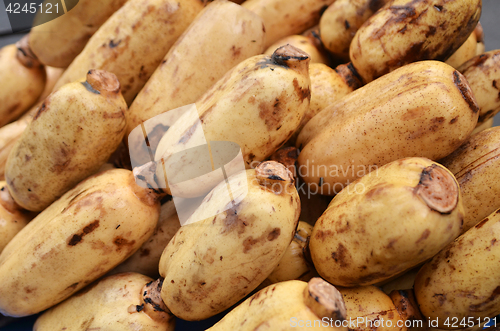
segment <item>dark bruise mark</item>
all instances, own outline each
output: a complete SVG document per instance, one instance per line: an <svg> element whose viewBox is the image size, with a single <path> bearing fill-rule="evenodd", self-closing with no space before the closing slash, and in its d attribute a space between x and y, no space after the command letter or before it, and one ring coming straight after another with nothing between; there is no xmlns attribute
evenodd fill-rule
<svg viewBox="0 0 500 331"><path fill-rule="evenodd" d="M114 243L117 247L117 250L120 251L122 247L126 247L127 246L131 247L135 244L135 240L130 241L124 238L120 237L116 237L113 241L113 245Z"/></svg>
<svg viewBox="0 0 500 331"><path fill-rule="evenodd" d="M29 162L30 161L32 157L26 154L25 157L25 162Z"/></svg>
<svg viewBox="0 0 500 331"><path fill-rule="evenodd" d="M241 219L238 214L242 207L240 203L225 211L225 216L222 223L223 229L222 234L231 232L236 231L238 235L243 234L245 231L247 226L249 226L249 222L245 219Z"/></svg>
<svg viewBox="0 0 500 331"><path fill-rule="evenodd" d="M495 89L499 89L497 86L496 80L494 80L492 81L492 85Z"/></svg>
<svg viewBox="0 0 500 331"><path fill-rule="evenodd" d="M430 277L427 277L424 283L424 287L428 287L430 283Z"/></svg>
<svg viewBox="0 0 500 331"><path fill-rule="evenodd" d="M369 0L368 7L370 11L374 13L377 11L384 5L385 1L381 0Z"/></svg>
<svg viewBox="0 0 500 331"><path fill-rule="evenodd" d="M96 90L86 81L81 83L89 92L96 94L100 94L100 92Z"/></svg>
<svg viewBox="0 0 500 331"><path fill-rule="evenodd" d="M345 19L344 24L345 28L347 31L350 27L350 25L347 19L346 21Z"/></svg>
<svg viewBox="0 0 500 331"><path fill-rule="evenodd" d="M281 229L279 228L275 228L268 234L267 239L268 241L272 241L279 237L281 232Z"/></svg>
<svg viewBox="0 0 500 331"><path fill-rule="evenodd" d="M478 229L482 227L489 219L490 218L485 218L485 219L481 221L481 222L475 225L475 228Z"/></svg>
<svg viewBox="0 0 500 331"><path fill-rule="evenodd" d="M339 244L336 251L331 254L332 259L337 263L338 263L340 267L348 267L349 265L349 255L348 251L343 244L339 243Z"/></svg>
<svg viewBox="0 0 500 331"><path fill-rule="evenodd" d="M433 26L429 26L429 30L426 32L425 36L428 38L435 35L437 31L437 28Z"/></svg>
<svg viewBox="0 0 500 331"><path fill-rule="evenodd" d="M234 57L238 57L241 53L242 47L238 47L237 49L234 45L231 48L233 58Z"/></svg>
<svg viewBox="0 0 500 331"><path fill-rule="evenodd" d="M266 231L260 236L254 239L252 235L246 238L243 242L243 253L248 253L252 248L258 244L263 244L267 241L271 241L275 240L279 236L281 232L280 228L276 228L272 229L268 228L268 230Z"/></svg>
<svg viewBox="0 0 500 331"><path fill-rule="evenodd" d="M179 143L185 144L186 143L187 143L192 136L196 129L200 121L196 121L189 129L187 129L181 137L179 141Z"/></svg>
<svg viewBox="0 0 500 331"><path fill-rule="evenodd" d="M398 33L404 34L407 30L407 25L404 26L404 27L399 30L398 29Z"/></svg>
<svg viewBox="0 0 500 331"><path fill-rule="evenodd" d="M486 61L490 58L490 55L488 54L482 54L473 58L469 61L467 63L465 71L470 68L473 67L482 67Z"/></svg>
<svg viewBox="0 0 500 331"><path fill-rule="evenodd" d="M139 312L143 310L144 308L144 304L140 304L142 305L136 305L136 311Z"/></svg>
<svg viewBox="0 0 500 331"><path fill-rule="evenodd" d="M446 295L444 294L434 294L433 297L437 299L440 306L442 306L446 301Z"/></svg>
<svg viewBox="0 0 500 331"><path fill-rule="evenodd" d="M282 112L284 111L283 106L279 99L277 97L273 106L269 105L269 102L261 102L259 105L259 118L263 119L268 129L271 130L277 126L278 126L282 119Z"/></svg>
<svg viewBox="0 0 500 331"><path fill-rule="evenodd" d="M453 124L456 123L459 117L460 116L458 116L454 117L454 118L450 120L449 124Z"/></svg>
<svg viewBox="0 0 500 331"><path fill-rule="evenodd" d="M429 229L426 229L422 234L419 239L415 242L417 244L424 240L428 238L431 232Z"/></svg>
<svg viewBox="0 0 500 331"><path fill-rule="evenodd" d="M140 256L140 257L144 257L149 256L150 252L150 250L148 249L143 249L142 251L141 249Z"/></svg>
<svg viewBox="0 0 500 331"><path fill-rule="evenodd" d="M469 311L474 312L479 312L486 311L490 309L491 309L490 304L496 300L496 299L500 294L500 286L497 286L493 291L489 297L483 302L478 304L470 305L469 307Z"/></svg>
<svg viewBox="0 0 500 331"><path fill-rule="evenodd" d="M49 103L48 99L46 99L41 105L38 109L34 117L33 116L33 120L35 120L44 112L45 112Z"/></svg>
<svg viewBox="0 0 500 331"><path fill-rule="evenodd" d="M386 276L387 275L382 272L374 272L376 273L371 273L367 275L360 277L357 279L355 284L352 285L359 284L366 284L371 283L371 284L375 283L372 281L377 280Z"/></svg>
<svg viewBox="0 0 500 331"><path fill-rule="evenodd" d="M297 95L298 95L301 102L306 98L310 100L311 96L311 92L309 88L303 89L305 88L300 87L298 82L297 78L294 78L293 83L294 89Z"/></svg>
<svg viewBox="0 0 500 331"><path fill-rule="evenodd" d="M315 235L315 238L320 240L323 241L327 238L331 236L334 233L330 230L322 231L323 230L318 230Z"/></svg>
<svg viewBox="0 0 500 331"><path fill-rule="evenodd" d="M109 48L114 48L118 46L122 41L123 40L119 40L116 42L113 40L111 40L108 45L109 45Z"/></svg>
<svg viewBox="0 0 500 331"><path fill-rule="evenodd" d="M84 236L91 233L92 232L97 228L99 227L99 220L95 220L95 221L91 223L83 228L81 233L75 234L69 239L68 244L70 246L74 246L81 242Z"/></svg>
<svg viewBox="0 0 500 331"><path fill-rule="evenodd" d="M453 80L455 85L459 90L462 96L469 106L469 107L474 113L478 113L479 111L479 107L468 84L465 80L463 82L461 78L462 77L463 77L456 69L453 73Z"/></svg>

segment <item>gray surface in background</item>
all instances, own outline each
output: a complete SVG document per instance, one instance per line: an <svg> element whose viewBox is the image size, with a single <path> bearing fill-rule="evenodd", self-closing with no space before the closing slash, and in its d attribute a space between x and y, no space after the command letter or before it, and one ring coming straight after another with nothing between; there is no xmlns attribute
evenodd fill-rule
<svg viewBox="0 0 500 331"><path fill-rule="evenodd" d="M483 9L480 21L484 30L486 51L500 49L500 0L483 0ZM1 35L9 31L11 31L8 19L4 9L4 5L3 1L0 1L0 47L13 43L20 39L24 34ZM495 126L500 126L500 114L495 117Z"/></svg>

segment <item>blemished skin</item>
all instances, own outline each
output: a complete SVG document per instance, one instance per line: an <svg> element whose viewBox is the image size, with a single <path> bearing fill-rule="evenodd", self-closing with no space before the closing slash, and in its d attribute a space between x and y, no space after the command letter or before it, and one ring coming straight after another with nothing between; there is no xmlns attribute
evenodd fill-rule
<svg viewBox="0 0 500 331"><path fill-rule="evenodd" d="M65 301L45 312L37 319L32 331L77 330L114 330L171 331L175 330L175 318L158 299L158 281L154 282L151 278L137 273L123 273L110 276L98 281ZM154 311L155 307L159 311Z"/></svg>
<svg viewBox="0 0 500 331"><path fill-rule="evenodd" d="M62 301L103 275L130 256L152 235L158 221L160 206L156 196L150 191L136 186L132 171L116 169L100 173L87 179L68 192L42 212L18 233L9 243L0 255L0 313L17 317L35 314L49 308Z"/></svg>
<svg viewBox="0 0 500 331"><path fill-rule="evenodd" d="M294 144L300 132L309 121L316 115L325 108L363 85L354 68L350 64L340 65L333 69L326 65L318 63L311 63L309 69L311 84L311 96L310 105L303 117L301 122L294 135L287 143ZM318 131L323 128L317 128Z"/></svg>
<svg viewBox="0 0 500 331"><path fill-rule="evenodd" d="M478 121L478 125L495 116L500 110L500 50L494 50L474 57L461 65L458 69L464 76L467 79L476 99L480 109L480 113Z"/></svg>
<svg viewBox="0 0 500 331"><path fill-rule="evenodd" d="M458 184L453 174L444 167L428 159L422 158L408 158L392 162L370 173L347 187L334 197L328 208L315 224L309 244L312 260L319 274L332 284L346 287L376 284L401 274L432 257L461 233L464 216L464 210Z"/></svg>
<svg viewBox="0 0 500 331"><path fill-rule="evenodd" d="M484 35L484 31L480 22L479 21L474 31L475 35L476 33L477 44L476 51L476 55L484 54L485 50Z"/></svg>
<svg viewBox="0 0 500 331"><path fill-rule="evenodd" d="M5 166L9 155L16 142L22 135L24 131L28 126L32 119L32 117L27 116L0 128L0 180L5 180Z"/></svg>
<svg viewBox="0 0 500 331"><path fill-rule="evenodd" d="M467 322L471 320L477 325L479 320L483 327L487 317L494 317L500 313L500 299L498 295L500 270L498 262L500 255L500 246L497 241L500 235L500 213L498 209L451 243L431 260L422 267L416 277L414 291L420 310L424 316L433 320L439 319L438 328L445 329L451 329L451 318L458 318L459 323L464 317ZM449 316L450 325L444 324ZM464 328L458 324L453 328Z"/></svg>
<svg viewBox="0 0 500 331"><path fill-rule="evenodd" d="M446 61L446 63L455 68L458 69L462 64L476 56L477 46L477 42L478 44L476 33L473 31L469 36L465 42L461 45L459 49L452 54Z"/></svg>
<svg viewBox="0 0 500 331"><path fill-rule="evenodd" d="M350 46L350 58L353 64L366 83L370 82L379 77L407 64L424 60L433 60L444 61L454 53L465 41L474 30L479 20L482 6L482 0L449 1L445 0L396 0L383 7L366 21L359 29L353 39Z"/></svg>
<svg viewBox="0 0 500 331"><path fill-rule="evenodd" d="M135 272L143 274L153 278L159 278L159 272L158 267L162 252L181 226L175 208L174 202L171 200L161 205L160 216L157 227L152 235L133 255L110 272L113 274L125 272Z"/></svg>
<svg viewBox="0 0 500 331"><path fill-rule="evenodd" d="M247 0L241 5L259 15L263 19L266 32L265 48L267 48L278 40L287 36L299 34L312 27L318 24L322 12L335 0L296 0L292 2L287 0Z"/></svg>
<svg viewBox="0 0 500 331"><path fill-rule="evenodd" d="M202 95L232 68L248 58L262 53L264 45L265 34L262 19L254 13L236 4L225 0L212 2L200 13L189 27L179 38L169 51L130 107L127 116L128 127L126 137L136 127L145 121L167 111L196 102ZM135 144L130 142L129 147L132 155L139 153ZM139 144L145 139L141 134ZM149 139L154 139L151 133Z"/></svg>
<svg viewBox="0 0 500 331"><path fill-rule="evenodd" d="M123 139L126 127L125 113L127 106L120 92L120 85L115 75L101 70L90 70L87 75L87 80L83 82L78 81L64 86L47 97L29 125L15 144L8 157L5 169L5 178L14 200L23 208L33 211L41 211L83 179L95 173L109 158Z"/></svg>
<svg viewBox="0 0 500 331"><path fill-rule="evenodd" d="M478 124L474 130L471 135L473 135L480 132L492 127L493 127L494 122L494 118L491 118L487 120L480 124Z"/></svg>
<svg viewBox="0 0 500 331"><path fill-rule="evenodd" d="M396 330L403 331L407 331L406 327L397 327L398 321L405 321L399 313L390 297L375 286L359 286L361 287L346 288L338 287L345 303L347 313L346 314L348 321L359 321L359 324L354 323L357 327L351 329L358 331L369 331L375 329L382 331ZM389 321L392 321L392 327L388 327ZM380 323L381 319L384 319L384 324Z"/></svg>
<svg viewBox="0 0 500 331"><path fill-rule="evenodd" d="M18 206L11 197L6 185L5 181L0 181L0 254L5 247L19 231L27 225L30 220L34 217L33 213L29 213Z"/></svg>
<svg viewBox="0 0 500 331"><path fill-rule="evenodd" d="M45 69L32 54L26 44L26 38L14 45L8 45L0 49L0 81L2 84L2 89L0 89L0 128L21 116L25 112L35 103L44 90L46 79Z"/></svg>
<svg viewBox="0 0 500 331"><path fill-rule="evenodd" d="M296 232L289 246L277 266L267 278L266 281L272 284L290 280L297 280L308 281L312 278L318 276L311 261L308 261L309 250L307 246L314 226L302 221L299 221Z"/></svg>
<svg viewBox="0 0 500 331"><path fill-rule="evenodd" d="M423 317L418 308L415 297L411 286L410 289L397 290L393 290L389 295L395 306L399 314L404 321L408 321L405 325L408 330L428 330L428 321L425 321Z"/></svg>
<svg viewBox="0 0 500 331"><path fill-rule="evenodd" d="M208 218L183 226L165 248L159 264L160 275L165 278L162 290L162 299L174 315L185 320L202 320L220 313L242 299L258 286L278 265L294 236L300 212L300 201L293 183L292 174L282 165L273 161L267 161L260 164L256 169L245 170L228 178L228 184L232 189L233 201L240 201L225 211ZM203 212L221 210L232 201L224 192L227 188L226 182L222 182L209 193L187 222L200 219ZM247 182L248 192L245 197L245 185L241 182Z"/></svg>
<svg viewBox="0 0 500 331"><path fill-rule="evenodd" d="M479 109L467 81L458 71L443 62L433 61L423 61L402 67L356 90L324 109L309 121L299 135L296 144L301 150L298 160L303 172L302 177L309 186L319 187L320 194L332 195L339 192L341 188L377 167L402 158L417 156L437 160L450 154L468 138L476 125L479 113Z"/></svg>
<svg viewBox="0 0 500 331"><path fill-rule="evenodd" d="M373 15L376 11L390 1L388 0L336 0L327 8L321 17L319 26L321 39L325 47L334 55L345 62L350 62L349 49L352 40L357 31L367 19Z"/></svg>
<svg viewBox="0 0 500 331"><path fill-rule="evenodd" d="M75 58L84 48L88 41L104 22L128 0L102 0L98 1L88 0L79 0L76 6L63 15L55 19L33 27L30 32L29 37L29 44L33 52L44 65L60 68L67 68ZM35 18L35 24L38 18Z"/></svg>
<svg viewBox="0 0 500 331"><path fill-rule="evenodd" d="M348 331L347 325L341 326L341 322L346 319L346 306L339 291L333 286L320 278L313 278L307 283L303 281L293 280L271 285L261 290L246 300L226 315L217 323L206 331L231 331L235 330L244 331L260 330L264 331L307 330L327 330ZM326 320L326 323L319 323Z"/></svg>
<svg viewBox="0 0 500 331"><path fill-rule="evenodd" d="M187 144L192 143L191 138L203 134L207 141L232 141L241 148L245 168L249 169L255 161L262 161L268 158L290 138L297 128L309 106L310 97L309 58L307 54L293 46L287 45L276 50L272 56L260 55L247 59L232 69L197 101L196 105L201 125L197 124L192 117L183 117L172 126L161 139L156 152L155 159L159 164L162 159L178 177L168 179L166 190L170 195L174 188L178 197L196 197L208 192L224 178L213 172L198 179L193 185L175 184L176 178L181 178L190 169L189 165L198 163L198 154L192 153L179 162L175 161L175 154L185 149ZM227 165L226 170L229 175L242 169L233 170L232 165ZM157 167L157 178L163 178L163 167Z"/></svg>
<svg viewBox="0 0 500 331"><path fill-rule="evenodd" d="M320 63L328 65L329 61L327 53L318 48L316 44L313 40L306 36L302 35L292 35L281 39L272 45L268 47L264 54L267 55L272 55L276 49L282 46L289 44L300 49L309 55L311 64L316 63Z"/></svg>
<svg viewBox="0 0 500 331"><path fill-rule="evenodd" d="M54 91L65 84L82 79L89 69L100 69L114 73L122 85L122 93L129 106L145 84L170 48L203 8L203 0L136 0L127 2L107 20L91 38L82 51L68 67L56 84Z"/></svg>
<svg viewBox="0 0 500 331"><path fill-rule="evenodd" d="M497 178L500 174L500 127L494 127L483 131L470 137L466 142L450 155L439 161L445 166L455 175L459 183L462 195L465 213L464 226L462 232L465 232L500 207L500 201L497 199L500 194L500 183Z"/></svg>

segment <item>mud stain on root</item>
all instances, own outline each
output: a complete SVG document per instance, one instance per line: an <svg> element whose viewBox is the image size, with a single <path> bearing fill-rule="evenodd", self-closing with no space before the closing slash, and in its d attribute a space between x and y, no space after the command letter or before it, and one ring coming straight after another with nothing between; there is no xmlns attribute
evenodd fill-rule
<svg viewBox="0 0 500 331"><path fill-rule="evenodd" d="M82 242L83 238L87 235L91 233L97 228L99 227L99 220L96 220L91 223L83 228L81 232L73 235L69 239L67 244L70 246L74 246Z"/></svg>

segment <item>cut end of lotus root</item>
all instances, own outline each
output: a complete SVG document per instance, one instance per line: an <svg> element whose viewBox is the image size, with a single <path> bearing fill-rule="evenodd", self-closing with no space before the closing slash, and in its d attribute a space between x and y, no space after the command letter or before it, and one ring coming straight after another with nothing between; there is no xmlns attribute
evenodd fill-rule
<svg viewBox="0 0 500 331"><path fill-rule="evenodd" d="M441 167L435 164L431 166L427 167L422 171L419 183L415 188L415 194L419 196L427 205L431 209L444 214L451 213L456 207L458 203L459 193L458 185L453 175Z"/></svg>
<svg viewBox="0 0 500 331"><path fill-rule="evenodd" d="M275 50L271 57L272 61L277 64L280 65L292 68L299 66L307 66L310 60L310 58L308 54L300 49L293 46L289 44L282 46Z"/></svg>
<svg viewBox="0 0 500 331"><path fill-rule="evenodd" d="M118 94L120 91L120 84L115 74L102 70L92 69L88 71L87 76L86 83L92 88L94 93L107 94Z"/></svg>
<svg viewBox="0 0 500 331"><path fill-rule="evenodd" d="M255 168L257 181L262 186L272 191L276 194L282 194L290 191L290 186L293 186L294 181L293 176L290 170L280 163L273 161L267 161L261 163Z"/></svg>
<svg viewBox="0 0 500 331"><path fill-rule="evenodd" d="M342 321L346 319L346 307L341 293L332 285L320 278L316 277L309 281L304 293L305 304L320 318L327 318Z"/></svg>

